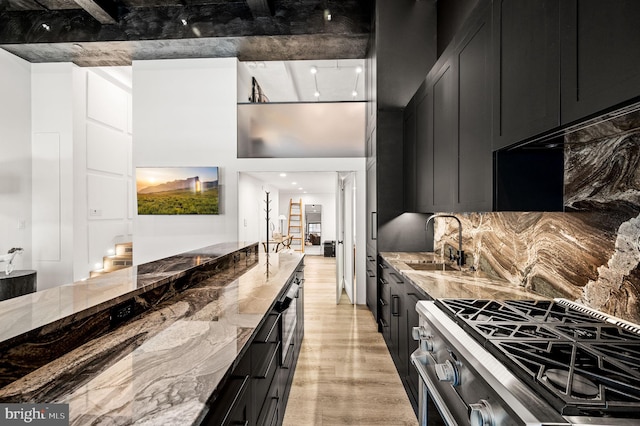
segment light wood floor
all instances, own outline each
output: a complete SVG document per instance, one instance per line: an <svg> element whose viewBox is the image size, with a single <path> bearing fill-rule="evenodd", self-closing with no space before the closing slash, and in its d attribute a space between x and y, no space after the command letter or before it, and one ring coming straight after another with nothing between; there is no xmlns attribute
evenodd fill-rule
<svg viewBox="0 0 640 426"><path fill-rule="evenodd" d="M355 306L350 304L344 293L339 305L335 304L335 259L316 256L305 256L304 298L305 334L284 418L284 426L315 425L417 425L416 418L381 334L377 330L372 314L365 305Z"/></svg>

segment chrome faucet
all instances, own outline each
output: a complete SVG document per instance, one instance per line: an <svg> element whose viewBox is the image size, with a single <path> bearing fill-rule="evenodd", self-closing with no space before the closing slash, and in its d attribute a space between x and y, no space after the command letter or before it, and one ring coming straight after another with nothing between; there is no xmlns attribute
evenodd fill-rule
<svg viewBox="0 0 640 426"><path fill-rule="evenodd" d="M439 217L443 217L454 218L458 223L458 231L459 245L457 253L455 256L450 254L450 260L456 260L456 262L459 266L463 266L465 263L465 257L464 252L462 249L462 226L461 221L457 217L453 215L443 214L434 214L429 216L426 222L425 226L425 230L428 228L429 222Z"/></svg>

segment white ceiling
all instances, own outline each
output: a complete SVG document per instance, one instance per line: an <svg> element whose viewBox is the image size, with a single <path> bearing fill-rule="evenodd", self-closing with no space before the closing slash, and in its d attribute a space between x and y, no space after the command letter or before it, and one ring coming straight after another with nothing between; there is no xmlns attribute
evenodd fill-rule
<svg viewBox="0 0 640 426"><path fill-rule="evenodd" d="M364 101L364 59L345 59L341 60L272 61L250 62L240 62L239 66L245 67L250 76L255 77L270 102L313 102L317 101L328 102L355 101ZM95 67L94 69L106 74L126 87L132 88L132 68L127 65L117 67ZM313 66L318 71L314 74L310 73ZM315 98L316 87L321 96ZM355 89L357 96L352 96ZM357 69L363 70L358 74Z"/></svg>
<svg viewBox="0 0 640 426"><path fill-rule="evenodd" d="M302 197L305 193L314 194L335 194L337 186L337 172L285 172L286 176L280 176L281 172L242 172L276 188L281 192L294 193L299 193Z"/></svg>
<svg viewBox="0 0 640 426"><path fill-rule="evenodd" d="M344 59L342 60L271 61L261 62L240 62L240 66L244 66L249 74L255 78L270 102L312 102L319 101L328 102L351 101L364 101L364 59ZM312 66L317 70L316 74L311 73ZM319 98L314 96L316 89L320 94ZM352 96L355 89L357 96Z"/></svg>

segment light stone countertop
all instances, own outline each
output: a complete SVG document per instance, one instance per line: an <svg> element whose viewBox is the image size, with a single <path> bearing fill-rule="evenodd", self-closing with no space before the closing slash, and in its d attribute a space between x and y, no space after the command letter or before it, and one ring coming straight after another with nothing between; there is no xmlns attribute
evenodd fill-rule
<svg viewBox="0 0 640 426"><path fill-rule="evenodd" d="M39 291L0 302L0 342L63 319L73 316L73 320L78 320L115 305L133 296L157 287L187 274L197 268L214 261L224 255L249 247L254 243L235 242L217 244L155 261L127 268L85 280Z"/></svg>
<svg viewBox="0 0 640 426"><path fill-rule="evenodd" d="M409 280L429 297L433 299L444 298L462 298L508 300L519 300L532 299L539 300L548 298L511 283L506 280L492 277L481 271L471 271L466 267L461 270L445 271L421 271L415 270L408 265L419 263L442 263L442 258L432 252L380 252L382 258Z"/></svg>
<svg viewBox="0 0 640 426"><path fill-rule="evenodd" d="M70 404L70 425L104 424L115 425L180 425L197 424L207 412L207 400L217 389L221 381L232 369L256 330L270 311L303 257L301 254L283 252L269 255L269 276L267 272L265 254L261 252L258 264L232 282L221 283L217 276L185 291L165 305L125 324L107 335L98 338L63 356L0 390L0 400L58 403Z"/></svg>

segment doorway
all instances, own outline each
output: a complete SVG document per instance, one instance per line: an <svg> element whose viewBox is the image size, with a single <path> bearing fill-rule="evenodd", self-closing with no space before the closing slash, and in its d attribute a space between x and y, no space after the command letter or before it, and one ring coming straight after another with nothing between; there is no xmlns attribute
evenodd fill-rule
<svg viewBox="0 0 640 426"><path fill-rule="evenodd" d="M310 255L323 255L322 234L322 204L304 204L304 213L305 233L306 237L305 242L305 254Z"/></svg>

